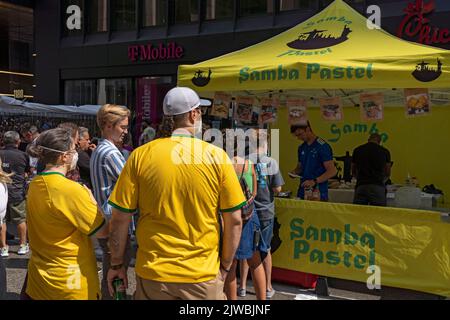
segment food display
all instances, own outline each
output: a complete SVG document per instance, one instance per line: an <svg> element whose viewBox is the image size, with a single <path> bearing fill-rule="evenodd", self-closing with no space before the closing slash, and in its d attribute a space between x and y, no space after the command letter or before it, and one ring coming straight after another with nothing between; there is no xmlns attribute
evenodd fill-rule
<svg viewBox="0 0 450 320"><path fill-rule="evenodd" d="M426 94L417 94L419 95L414 95L407 97L407 104L408 114L413 114L424 113L429 112L429 102L428 95Z"/></svg>
<svg viewBox="0 0 450 320"><path fill-rule="evenodd" d="M287 101L288 113L288 121L290 125L302 125L306 124L308 119L306 101L303 99L291 99Z"/></svg>

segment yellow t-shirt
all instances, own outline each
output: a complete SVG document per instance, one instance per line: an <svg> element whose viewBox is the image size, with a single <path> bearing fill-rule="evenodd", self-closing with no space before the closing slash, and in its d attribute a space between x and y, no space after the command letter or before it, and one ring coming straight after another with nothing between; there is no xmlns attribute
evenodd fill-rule
<svg viewBox="0 0 450 320"><path fill-rule="evenodd" d="M29 240L32 253L28 266L28 279L26 293L33 299L58 300L79 299L83 300L100 299L100 291L96 261L92 241L89 236L95 233L105 222L103 215L97 211L97 206L91 199L87 190L77 183L68 179L59 173L49 172L41 174L34 178L29 187L27 202L27 219Z"/></svg>
<svg viewBox="0 0 450 320"><path fill-rule="evenodd" d="M124 168L109 199L112 206L124 212L133 212L139 209L140 216L137 226L137 234L138 248L136 266L136 274L145 279L164 282L198 283L214 279L219 269L219 243L220 237L219 212L232 212L242 207L246 201L229 157L223 150L201 140L188 136L175 135L168 138L155 140L133 151Z"/></svg>

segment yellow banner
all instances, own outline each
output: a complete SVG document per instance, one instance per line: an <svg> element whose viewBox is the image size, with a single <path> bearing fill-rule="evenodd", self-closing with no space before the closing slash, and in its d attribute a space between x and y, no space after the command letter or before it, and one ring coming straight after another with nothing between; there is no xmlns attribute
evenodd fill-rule
<svg viewBox="0 0 450 320"><path fill-rule="evenodd" d="M395 37L383 30L368 26L367 18L357 12L342 0L336 0L321 12L296 26L270 39L244 49L193 65L183 65L178 68L178 85L191 87L198 91L226 91L292 89L353 88L403 88L450 87L450 51L412 43Z"/></svg>
<svg viewBox="0 0 450 320"><path fill-rule="evenodd" d="M368 278L371 284L375 285L378 275L382 286L387 286L408 289L450 297L450 224L442 221L439 213L427 211L393 208L385 208L365 206L304 201L289 199L276 199L276 213L280 228L274 230L275 243L280 240L281 243L273 254L273 263L275 267L367 283ZM378 271L366 273L370 265L378 266Z"/></svg>

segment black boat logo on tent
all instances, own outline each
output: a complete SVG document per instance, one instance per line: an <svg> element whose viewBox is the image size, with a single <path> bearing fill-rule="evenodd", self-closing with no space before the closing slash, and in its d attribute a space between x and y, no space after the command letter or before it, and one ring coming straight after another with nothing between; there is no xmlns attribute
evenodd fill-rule
<svg viewBox="0 0 450 320"><path fill-rule="evenodd" d="M348 40L348 35L353 31L346 25L343 30L339 37L334 37L328 34L326 36L325 32L329 30L319 30L315 29L309 32L301 33L297 39L287 44L290 48L297 49L305 49L303 50L318 49L333 46L339 44Z"/></svg>
<svg viewBox="0 0 450 320"><path fill-rule="evenodd" d="M431 67L429 67L430 64L424 61L424 60L416 65L416 69L412 72L412 74L416 80L423 82L430 82L435 80L441 76L442 72L442 63L438 58L437 61L437 69L435 69Z"/></svg>
<svg viewBox="0 0 450 320"><path fill-rule="evenodd" d="M196 71L194 76L191 81L192 81L193 84L199 87L203 87L207 85L210 82L211 78L211 73L212 75L211 69L209 69L208 76L204 76L205 71L201 70Z"/></svg>

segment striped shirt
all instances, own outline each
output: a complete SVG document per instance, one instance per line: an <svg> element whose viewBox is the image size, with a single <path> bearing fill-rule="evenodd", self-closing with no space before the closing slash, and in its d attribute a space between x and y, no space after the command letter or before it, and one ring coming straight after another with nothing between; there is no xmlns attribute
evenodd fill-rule
<svg viewBox="0 0 450 320"><path fill-rule="evenodd" d="M90 173L94 196L99 205L103 210L106 216L110 218L112 214L112 208L108 203L108 199L123 168L125 163L125 158L116 146L110 141L105 139L101 139L97 147L91 156L90 167Z"/></svg>

